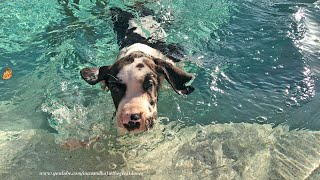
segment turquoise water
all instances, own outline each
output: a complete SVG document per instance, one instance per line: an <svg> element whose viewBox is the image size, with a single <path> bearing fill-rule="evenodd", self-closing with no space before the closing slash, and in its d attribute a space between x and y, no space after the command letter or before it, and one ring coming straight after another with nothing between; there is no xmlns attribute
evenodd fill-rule
<svg viewBox="0 0 320 180"><path fill-rule="evenodd" d="M158 0L148 2L146 6L155 10L155 16L159 18L168 35L167 41L180 43L186 50L187 55L181 66L196 77L192 83L196 90L188 96L177 96L166 83L161 92L158 107L160 121L155 130L141 135L118 137L111 118L114 111L110 93L103 92L99 86L90 87L79 77L79 70L84 67L112 64L118 53L118 48L108 8L114 6L135 12L130 7L134 1L111 0L107 1L81 1L79 5L62 1L5 1L0 2L0 69L1 75L7 66L13 70L13 77L9 80L0 80L0 130L3 150L0 155L8 157L0 172L11 178L20 177L16 170L22 170L32 162L33 172L54 170L54 167L75 168L72 170L133 170L128 167L142 163L141 157L145 155L148 163L132 169L150 175L159 174L157 168L149 169L158 163L162 165L164 172L177 175L185 173L184 169L191 168L186 164L194 164L189 172L199 179L209 165L196 167L195 162L188 162L201 157L189 155L204 149L212 154L224 153L219 162L232 169L224 170L227 179L240 172L239 178L247 178L240 164L251 158L251 162L258 162L259 157L266 157L263 148L267 147L264 137L268 139L270 134L275 134L276 144L281 142L278 138L284 136L292 138L287 140L288 152L292 149L309 149L316 154L312 160L287 153L287 155L304 165L297 170L302 177L319 177L319 157L320 103L319 89L320 63L320 1L276 1L261 0L255 1L199 0ZM89 149L67 152L59 149L62 142L69 138L85 139L103 135L104 141L92 145ZM251 152L243 153L244 144L231 145L239 134L233 132L239 132L241 137L260 137L252 142L260 142L248 145L257 156L240 159ZM174 172L161 161L151 156L160 153L174 144L181 149L169 151L167 156L173 167L179 167ZM202 143L197 147L189 147L192 140L188 136L209 139L207 150ZM80 163L65 160L70 156L87 157L86 162L96 168L83 167ZM239 149L232 155L225 150L226 146L221 145L222 150L216 149L216 138L226 142L231 149ZM284 168L283 173L271 173L270 177L293 178L296 174ZM40 165L57 156L62 156L45 169ZM301 143L298 136L309 138L312 145ZM47 152L54 147L58 148L47 157L38 152ZM26 150L29 144L36 144L39 148ZM211 169L208 177L219 177L211 175L219 171ZM17 148L17 152L9 155L10 148ZM246 123L243 128L231 123ZM18 142L23 144L23 151L19 151ZM306 134L301 135L296 129L303 129ZM148 149L148 153L143 151L135 155L139 149ZM138 138L136 144L132 143L130 138ZM38 141L48 141L49 145L43 145ZM104 163L109 159L113 163ZM35 174L28 174L39 179ZM174 141L179 138L183 142ZM285 148L275 152L283 152ZM214 157L206 156L207 160ZM120 160L123 154L125 160Z"/></svg>

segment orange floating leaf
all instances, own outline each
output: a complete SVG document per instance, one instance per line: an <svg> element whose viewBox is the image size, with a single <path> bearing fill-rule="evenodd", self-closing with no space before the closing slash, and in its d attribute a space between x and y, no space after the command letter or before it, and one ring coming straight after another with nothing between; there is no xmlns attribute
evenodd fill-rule
<svg viewBox="0 0 320 180"><path fill-rule="evenodd" d="M7 80L11 78L12 76L12 71L8 66L2 76L3 81L4 80Z"/></svg>

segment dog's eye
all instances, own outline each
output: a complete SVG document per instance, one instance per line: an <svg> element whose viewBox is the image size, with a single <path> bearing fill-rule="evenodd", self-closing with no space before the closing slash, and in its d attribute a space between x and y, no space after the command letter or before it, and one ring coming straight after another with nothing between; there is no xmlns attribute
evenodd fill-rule
<svg viewBox="0 0 320 180"><path fill-rule="evenodd" d="M148 89L152 88L153 84L153 81L150 79L146 81L145 81L143 85L144 90L150 90Z"/></svg>
<svg viewBox="0 0 320 180"><path fill-rule="evenodd" d="M117 93L121 90L118 89L120 88L116 86L113 86L110 88L112 92Z"/></svg>

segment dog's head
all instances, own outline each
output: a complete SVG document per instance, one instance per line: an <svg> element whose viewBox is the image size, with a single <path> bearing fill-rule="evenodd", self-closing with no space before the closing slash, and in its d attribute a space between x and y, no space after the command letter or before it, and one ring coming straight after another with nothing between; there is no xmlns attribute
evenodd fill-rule
<svg viewBox="0 0 320 180"><path fill-rule="evenodd" d="M167 61L149 56L141 52L134 52L120 59L110 66L103 66L99 68L83 68L80 73L83 79L88 83L92 85L101 82L110 90L116 110L116 117L118 129L122 132L143 132L153 127L157 116L157 104L160 86L164 78L168 81L176 92L181 95L191 93L194 89L193 87L184 85L193 78L192 76Z"/></svg>

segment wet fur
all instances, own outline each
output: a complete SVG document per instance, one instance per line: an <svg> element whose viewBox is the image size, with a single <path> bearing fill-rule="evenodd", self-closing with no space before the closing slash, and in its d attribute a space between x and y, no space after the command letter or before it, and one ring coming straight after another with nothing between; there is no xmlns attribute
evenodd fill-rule
<svg viewBox="0 0 320 180"><path fill-rule="evenodd" d="M114 64L109 66L104 66L96 68L85 68L80 71L81 77L88 83L92 85L102 82L111 92L112 99L116 109L117 126L120 132L142 132L151 129L154 125L157 118L157 104L160 87L164 78L170 83L174 91L180 95L185 95L193 92L194 87L184 85L191 80L192 76L174 65L173 61L179 60L176 55L181 55L181 49L176 45L167 45L161 40L150 39L138 33L137 28L129 25L133 18L133 15L118 8L111 8L112 19L114 22L114 30L117 35L120 48L119 54Z"/></svg>

